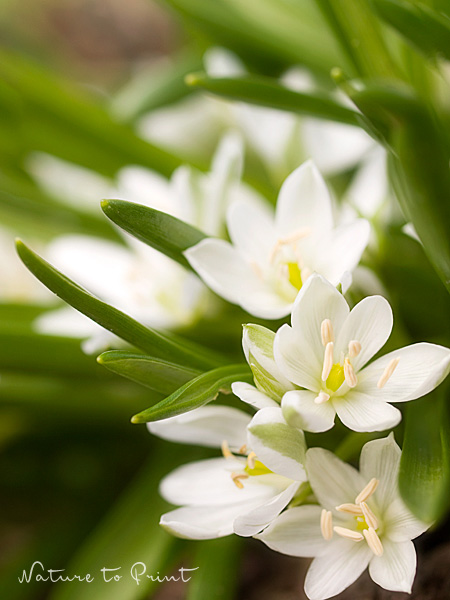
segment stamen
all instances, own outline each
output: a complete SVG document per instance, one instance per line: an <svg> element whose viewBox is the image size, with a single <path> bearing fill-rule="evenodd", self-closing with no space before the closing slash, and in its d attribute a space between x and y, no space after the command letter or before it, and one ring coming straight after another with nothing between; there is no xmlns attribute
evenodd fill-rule
<svg viewBox="0 0 450 600"><path fill-rule="evenodd" d="M353 358L359 355L361 351L361 345L359 341L355 340L351 340L349 343L348 347L349 357Z"/></svg>
<svg viewBox="0 0 450 600"><path fill-rule="evenodd" d="M326 344L324 356L324 360L322 374L322 381L326 381L329 375L333 365L333 359L334 343L331 341Z"/></svg>
<svg viewBox="0 0 450 600"><path fill-rule="evenodd" d="M330 397L330 395L323 391L320 391L318 395L314 400L314 401L316 404L320 404L324 403L328 401Z"/></svg>
<svg viewBox="0 0 450 600"><path fill-rule="evenodd" d="M355 504L359 504L366 501L375 491L379 483L379 480L375 478L372 478L358 495L355 500Z"/></svg>
<svg viewBox="0 0 450 600"><path fill-rule="evenodd" d="M353 541L358 542L363 541L364 537L361 533L342 527L336 526L332 529L340 536Z"/></svg>
<svg viewBox="0 0 450 600"><path fill-rule="evenodd" d="M399 356L398 358L396 358L392 359L385 369L377 384L377 388L381 389L382 388L384 387L394 372L399 362L400 358Z"/></svg>
<svg viewBox="0 0 450 600"><path fill-rule="evenodd" d="M322 508L320 525L323 538L327 541L331 539L333 535L332 518L332 512Z"/></svg>
<svg viewBox="0 0 450 600"><path fill-rule="evenodd" d="M360 505L366 522L369 527L369 528L373 528L375 531L378 527L378 523L377 519L372 511L366 503L367 502L361 502Z"/></svg>
<svg viewBox="0 0 450 600"><path fill-rule="evenodd" d="M256 454L254 451L250 452L247 458L247 465L251 470L255 468Z"/></svg>
<svg viewBox="0 0 450 600"><path fill-rule="evenodd" d="M243 489L244 487L243 483L242 483L241 479L247 479L249 476L246 474L239 474L234 472L231 474L231 478L236 486L240 489Z"/></svg>
<svg viewBox="0 0 450 600"><path fill-rule="evenodd" d="M370 527L367 529L363 529L363 533L369 547L376 556L382 556L384 551L383 546L380 539L377 534L374 528Z"/></svg>
<svg viewBox="0 0 450 600"><path fill-rule="evenodd" d="M326 319L322 321L321 326L321 337L323 346L325 346L330 342L334 342L334 333L332 324L330 319Z"/></svg>
<svg viewBox="0 0 450 600"><path fill-rule="evenodd" d="M272 249L269 259L270 263L274 263L273 262L280 248L286 245L292 244L298 241L302 238L308 236L311 232L311 228L307 227L308 228L302 228L293 233L287 237L278 239Z"/></svg>
<svg viewBox="0 0 450 600"><path fill-rule="evenodd" d="M257 276L261 279L263 279L263 272L259 264L255 261L251 261L250 264L250 265Z"/></svg>
<svg viewBox="0 0 450 600"><path fill-rule="evenodd" d="M337 511L357 516L359 516L363 514L362 508L358 505L350 503L345 503L336 507Z"/></svg>
<svg viewBox="0 0 450 600"><path fill-rule="evenodd" d="M245 444L243 444L240 448L238 452L240 453L238 454L246 454L247 452L247 445Z"/></svg>
<svg viewBox="0 0 450 600"><path fill-rule="evenodd" d="M348 386L352 388L356 386L358 381L352 365L351 364L348 358L347 357L344 361L344 374L345 380Z"/></svg>
<svg viewBox="0 0 450 600"><path fill-rule="evenodd" d="M224 458L228 459L229 458L233 458L233 456L232 452L231 452L227 441L225 440L223 440L221 446L222 453L224 457Z"/></svg>

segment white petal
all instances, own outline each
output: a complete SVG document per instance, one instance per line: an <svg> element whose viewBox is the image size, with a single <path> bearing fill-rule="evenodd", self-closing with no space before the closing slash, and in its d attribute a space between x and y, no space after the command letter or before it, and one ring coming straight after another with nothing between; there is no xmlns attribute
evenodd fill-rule
<svg viewBox="0 0 450 600"><path fill-rule="evenodd" d="M354 431L363 432L383 431L395 427L400 421L402 416L400 411L386 402L372 397L366 394L361 393L357 390L353 390L341 397L334 397L332 401L334 407L339 417L343 424Z"/></svg>
<svg viewBox="0 0 450 600"><path fill-rule="evenodd" d="M316 357L310 350L304 338L299 335L298 331L285 324L276 333L274 344L274 354L276 363L285 377L300 387L306 388L310 390L319 391L321 384L320 378L322 367Z"/></svg>
<svg viewBox="0 0 450 600"><path fill-rule="evenodd" d="M117 177L117 189L110 194L111 197L124 199L131 202L158 209L170 214L174 215L174 210L173 199L171 193L169 181L159 174L149 169L138 166L128 166L120 170ZM175 215L180 217L183 215Z"/></svg>
<svg viewBox="0 0 450 600"><path fill-rule="evenodd" d="M398 476L401 453L400 448L395 441L393 433L385 438L371 441L363 446L360 457L360 471L366 483L374 477L380 481L374 494L374 498L382 512L385 512L389 506L398 496Z"/></svg>
<svg viewBox="0 0 450 600"><path fill-rule="evenodd" d="M273 217L265 206L258 206L253 203L236 201L232 204L228 210L227 215L227 221L228 231L232 242L245 258L250 262L254 262L257 264L263 264L269 261L271 249L275 245L276 239Z"/></svg>
<svg viewBox="0 0 450 600"><path fill-rule="evenodd" d="M303 228L310 228L314 231L326 231L332 228L332 215L330 194L322 177L312 161L307 161L290 174L283 184L281 188L277 202L276 215L276 225L279 235L285 236Z"/></svg>
<svg viewBox="0 0 450 600"><path fill-rule="evenodd" d="M232 384L232 392L244 402L258 409L261 409L269 407L279 407L278 403L265 394L261 392L255 387L249 384L242 382L236 382Z"/></svg>
<svg viewBox="0 0 450 600"><path fill-rule="evenodd" d="M362 573L366 568L372 555L371 549L364 543L357 543L344 539L334 539L329 542L329 546L325 552L313 560L305 579L305 592L310 600L325 600L341 592L352 584Z"/></svg>
<svg viewBox="0 0 450 600"><path fill-rule="evenodd" d="M321 432L329 430L333 427L336 413L331 402L326 402L318 405L314 401L318 393L305 390L295 390L287 392L283 397L282 404L283 416L290 425L309 432Z"/></svg>
<svg viewBox="0 0 450 600"><path fill-rule="evenodd" d="M358 390L390 402L403 402L415 399L427 394L440 384L447 376L450 370L450 349L438 345L426 343L418 343L393 351L370 364L358 375L359 379ZM377 389L377 383L388 365L395 358L399 358L400 360L394 372L382 389Z"/></svg>
<svg viewBox="0 0 450 600"><path fill-rule="evenodd" d="M168 501L176 505L192 505L196 506L205 505L215 506L227 503L232 504L238 502L244 502L253 500L264 501L283 490L286 486L285 479L271 475L253 476L243 480L243 488L241 489L236 486L231 477L233 472L244 472L245 460L232 458L215 458L190 463L177 468L163 479L160 485L160 493Z"/></svg>
<svg viewBox="0 0 450 600"><path fill-rule="evenodd" d="M414 539L426 531L431 525L418 520L408 509L400 497L396 498L387 506L385 514L383 516L383 522L385 530L385 534L392 542L401 542Z"/></svg>
<svg viewBox="0 0 450 600"><path fill-rule="evenodd" d="M249 415L233 407L214 405L199 408L181 415L147 424L148 431L162 438L171 441L220 448L225 439L231 449L237 450L246 442L247 434L247 427L251 419Z"/></svg>
<svg viewBox="0 0 450 600"><path fill-rule="evenodd" d="M356 340L361 344L361 350L358 356L351 359L352 367L358 372L366 363L385 343L389 337L393 326L393 319L392 310L387 300L380 296L372 296L364 299L355 306L350 313L344 323L336 340L336 345L335 349L337 357L342 352L347 353L349 341Z"/></svg>
<svg viewBox="0 0 450 600"><path fill-rule="evenodd" d="M305 471L303 465L305 457L306 446L303 432L291 427L285 422L280 408L264 408L256 413L248 428L248 446L256 453L258 460L274 472L296 481L305 481Z"/></svg>
<svg viewBox="0 0 450 600"><path fill-rule="evenodd" d="M260 506L253 509L249 512L238 517L234 523L234 532L238 535L246 537L252 536L264 529L269 523L275 519L291 500L300 485L296 482L290 485L283 491Z"/></svg>
<svg viewBox="0 0 450 600"><path fill-rule="evenodd" d="M374 556L371 561L369 567L369 573L373 581L385 589L395 591L411 593L411 590L416 570L416 554L414 546L412 542L408 541L397 543L383 539L383 547L384 551L381 557Z"/></svg>
<svg viewBox="0 0 450 600"><path fill-rule="evenodd" d="M322 448L310 448L306 454L306 468L308 479L315 494L321 505L328 510L334 511L335 507L344 503L353 503L356 497L367 483L356 469L350 465L342 461L331 452Z"/></svg>
<svg viewBox="0 0 450 600"><path fill-rule="evenodd" d="M179 508L162 515L160 522L161 526L172 534L182 538L201 540L218 538L232 534L234 521L239 515L253 507L254 503L237 503L218 506L192 506Z"/></svg>
<svg viewBox="0 0 450 600"><path fill-rule="evenodd" d="M270 548L281 553L292 556L310 557L319 555L327 549L328 543L321 534L320 523L322 508L316 505L306 505L298 507L291 508L284 512L271 523L268 528L255 537L261 540Z"/></svg>

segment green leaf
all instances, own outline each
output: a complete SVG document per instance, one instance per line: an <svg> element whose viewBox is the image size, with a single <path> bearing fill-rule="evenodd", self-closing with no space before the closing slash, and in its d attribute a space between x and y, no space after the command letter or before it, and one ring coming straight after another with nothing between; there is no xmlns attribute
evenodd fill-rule
<svg viewBox="0 0 450 600"><path fill-rule="evenodd" d="M54 293L76 309L106 329L124 340L150 354L171 362L177 362L202 369L217 365L225 360L213 352L173 335L164 334L156 330L145 327L124 313L100 300L62 274L18 240L17 245L17 250L20 257L29 270Z"/></svg>
<svg viewBox="0 0 450 600"><path fill-rule="evenodd" d="M204 89L214 94L231 99L305 115L353 125L359 125L358 116L356 112L335 101L329 94L317 92L297 92L280 85L277 81L269 78L250 76L244 76L237 78L212 78L202 73L196 73L186 76L186 82L189 86Z"/></svg>
<svg viewBox="0 0 450 600"><path fill-rule="evenodd" d="M450 430L449 416L445 406L445 395L442 388L425 397L409 404L406 408L404 443L400 466L399 483L400 491L404 501L410 509L417 517L425 522L430 522L440 519L449 507L448 491L450 486L450 460L449 452Z"/></svg>
<svg viewBox="0 0 450 600"><path fill-rule="evenodd" d="M201 373L197 370L160 360L150 356L135 354L125 351L110 351L102 353L97 359L97 362L104 366L109 370L143 385L153 390L166 395L171 393L184 384L200 374Z"/></svg>
<svg viewBox="0 0 450 600"><path fill-rule="evenodd" d="M189 264L182 253L208 236L196 228L166 213L141 205L121 200L102 200L102 208L107 217L123 229L141 241L161 252L186 267L190 268Z"/></svg>
<svg viewBox="0 0 450 600"><path fill-rule="evenodd" d="M402 0L371 0L377 12L384 21L393 27L414 47L418 49L428 56L443 57L450 61L450 18L442 13L438 13L430 7L423 4Z"/></svg>
<svg viewBox="0 0 450 600"><path fill-rule="evenodd" d="M155 421L168 418L174 416L193 410L206 404L216 399L219 393L230 393L231 389L231 384L237 381L241 381L252 382L252 375L247 365L238 364L221 367L204 373L193 379L181 387L175 392L157 404L144 411L139 413L132 418L132 423L142 423Z"/></svg>

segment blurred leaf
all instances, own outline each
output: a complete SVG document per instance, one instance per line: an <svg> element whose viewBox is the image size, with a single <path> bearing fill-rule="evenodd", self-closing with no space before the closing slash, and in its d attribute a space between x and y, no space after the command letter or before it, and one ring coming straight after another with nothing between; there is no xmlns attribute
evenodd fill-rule
<svg viewBox="0 0 450 600"><path fill-rule="evenodd" d="M314 92L299 92L289 89L272 79L252 76L244 76L237 78L212 78L202 73L196 73L186 76L186 83L190 86L203 89L223 97L295 113L353 125L359 125L357 113L334 100L331 96L324 93Z"/></svg>
<svg viewBox="0 0 450 600"><path fill-rule="evenodd" d="M450 61L450 16L435 11L430 7L423 4L402 0L371 0L377 12L386 22L397 30L413 46L429 56L444 57Z"/></svg>
<svg viewBox="0 0 450 600"><path fill-rule="evenodd" d="M420 519L426 522L434 521L441 518L450 506L448 492L450 485L450 458L449 454L450 428L449 416L446 410L444 393L442 387L419 400L409 403L406 409L406 424L402 456L400 466L399 485L401 494L405 502L412 512Z"/></svg>
<svg viewBox="0 0 450 600"><path fill-rule="evenodd" d="M230 393L232 383L238 381L252 382L252 373L247 365L239 364L221 367L202 374L188 382L172 394L157 404L139 413L132 418L132 423L142 423L155 421L182 414L204 405L216 399L219 393Z"/></svg>
<svg viewBox="0 0 450 600"><path fill-rule="evenodd" d="M186 600L232 600L236 598L237 588L240 574L241 558L244 541L235 534L221 539L201 541L198 545L193 560L193 566L198 567L198 572L194 571L188 574L192 577L189 587Z"/></svg>
<svg viewBox="0 0 450 600"><path fill-rule="evenodd" d="M109 370L125 377L163 394L169 394L187 382L199 375L199 371L175 364L153 358L155 357L136 354L125 351L109 351L101 354L97 359L97 362L104 366Z"/></svg>
<svg viewBox="0 0 450 600"><path fill-rule="evenodd" d="M121 200L102 200L102 209L111 220L123 229L141 241L161 252L186 267L191 268L183 253L186 250L208 236L194 227L166 213L141 205Z"/></svg>
<svg viewBox="0 0 450 600"><path fill-rule="evenodd" d="M29 270L45 285L54 293L72 306L109 331L133 345L153 355L166 360L201 368L206 368L214 366L224 360L213 352L205 349L185 340L145 327L124 313L98 299L59 272L48 263L28 248L19 240L17 244L17 250L20 257Z"/></svg>

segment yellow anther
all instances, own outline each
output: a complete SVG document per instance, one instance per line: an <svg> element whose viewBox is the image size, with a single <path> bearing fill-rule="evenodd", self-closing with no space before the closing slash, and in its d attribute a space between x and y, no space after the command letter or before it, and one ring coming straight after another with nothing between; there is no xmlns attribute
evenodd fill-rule
<svg viewBox="0 0 450 600"><path fill-rule="evenodd" d="M328 541L332 538L333 534L332 519L332 515L331 511L327 511L326 509L322 509L320 522L321 532L324 539Z"/></svg>
<svg viewBox="0 0 450 600"><path fill-rule="evenodd" d="M379 483L379 480L375 478L372 478L358 495L355 500L355 504L359 504L363 502L366 502L369 497L374 493Z"/></svg>
<svg viewBox="0 0 450 600"><path fill-rule="evenodd" d="M354 388L357 384L357 378L354 370L348 358L347 357L344 361L344 375L345 381L349 387Z"/></svg>
<svg viewBox="0 0 450 600"><path fill-rule="evenodd" d="M250 470L251 470L255 469L256 461L256 453L252 451L253 452L250 452L247 458L247 465Z"/></svg>
<svg viewBox="0 0 450 600"><path fill-rule="evenodd" d="M336 507L337 511L352 515L359 516L363 514L362 508L358 505L350 503L345 503Z"/></svg>
<svg viewBox="0 0 450 600"><path fill-rule="evenodd" d="M381 389L382 388L384 387L394 372L400 360L399 356L398 358L396 358L392 359L385 369L377 384L377 388Z"/></svg>
<svg viewBox="0 0 450 600"><path fill-rule="evenodd" d="M334 343L330 341L326 345L324 354L324 358L322 374L322 381L326 381L330 373L333 366L333 361Z"/></svg>
<svg viewBox="0 0 450 600"><path fill-rule="evenodd" d="M244 444L239 448L239 454L246 454L247 452L247 446L248 445Z"/></svg>
<svg viewBox="0 0 450 600"><path fill-rule="evenodd" d="M330 319L324 319L321 324L321 338L323 346L325 346L330 342L334 342L334 333L332 324Z"/></svg>
<svg viewBox="0 0 450 600"><path fill-rule="evenodd" d="M367 504L363 500L360 504L365 521L369 528L373 528L375 531L378 527L378 521L374 514Z"/></svg>
<svg viewBox="0 0 450 600"><path fill-rule="evenodd" d="M243 473L241 474L233 472L231 475L231 478L236 486L240 489L243 489L244 486L241 480L243 479L247 479L249 477L248 475Z"/></svg>
<svg viewBox="0 0 450 600"><path fill-rule="evenodd" d="M374 528L370 527L363 530L363 534L366 540L369 547L376 556L382 556L384 551L383 546L380 539L377 534Z"/></svg>
<svg viewBox="0 0 450 600"><path fill-rule="evenodd" d="M326 402L330 399L330 395L323 391L320 391L318 395L314 400L315 403L317 404L321 404Z"/></svg>
<svg viewBox="0 0 450 600"><path fill-rule="evenodd" d="M232 458L233 456L232 452L231 452L227 441L225 440L223 440L221 446L222 453L225 458Z"/></svg>
<svg viewBox="0 0 450 600"><path fill-rule="evenodd" d="M349 358L353 358L359 355L361 351L361 345L359 341L355 340L351 340L349 343L348 348Z"/></svg>
<svg viewBox="0 0 450 600"><path fill-rule="evenodd" d="M363 540L364 536L360 533L343 527L337 526L336 526L332 529L340 536L355 542L359 542Z"/></svg>

